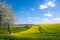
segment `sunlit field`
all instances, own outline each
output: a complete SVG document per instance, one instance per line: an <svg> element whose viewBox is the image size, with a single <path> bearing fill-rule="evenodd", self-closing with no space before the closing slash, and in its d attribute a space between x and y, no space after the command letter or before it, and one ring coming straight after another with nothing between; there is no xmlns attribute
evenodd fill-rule
<svg viewBox="0 0 60 40"><path fill-rule="evenodd" d="M0 0L0 40L60 40L60 0Z"/></svg>
<svg viewBox="0 0 60 40"><path fill-rule="evenodd" d="M37 24L39 25L34 25L30 27L16 27L9 29L13 32L10 34L7 33L5 34L6 33L0 34L0 40L60 40L60 24ZM0 29L2 32L3 30L2 28L2 30ZM6 32L8 31L3 31Z"/></svg>

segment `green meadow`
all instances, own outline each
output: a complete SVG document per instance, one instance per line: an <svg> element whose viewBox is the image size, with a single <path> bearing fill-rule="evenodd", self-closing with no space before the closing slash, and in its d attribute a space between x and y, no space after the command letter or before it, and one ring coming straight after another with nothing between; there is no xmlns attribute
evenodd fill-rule
<svg viewBox="0 0 60 40"><path fill-rule="evenodd" d="M1 26L0 31L0 40L60 40L60 24L35 24L37 25L33 25L30 27L10 27L10 29L12 33L10 34L8 34L8 32L6 28L2 28Z"/></svg>

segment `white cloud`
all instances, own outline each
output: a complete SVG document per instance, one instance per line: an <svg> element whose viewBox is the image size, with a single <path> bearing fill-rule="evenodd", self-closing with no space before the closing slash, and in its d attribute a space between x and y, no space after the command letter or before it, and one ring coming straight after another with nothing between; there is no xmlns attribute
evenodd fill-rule
<svg viewBox="0 0 60 40"><path fill-rule="evenodd" d="M53 18L53 20L58 21L60 21L60 18Z"/></svg>
<svg viewBox="0 0 60 40"><path fill-rule="evenodd" d="M48 21L48 18L44 18L41 20Z"/></svg>
<svg viewBox="0 0 60 40"><path fill-rule="evenodd" d="M42 18L44 19L41 19L43 23L48 23L53 22L47 18Z"/></svg>
<svg viewBox="0 0 60 40"><path fill-rule="evenodd" d="M39 6L39 9L45 9L49 7L55 7L56 4L54 2L55 0L46 2L43 4Z"/></svg>
<svg viewBox="0 0 60 40"><path fill-rule="evenodd" d="M46 5L40 5L39 9L45 9L49 7Z"/></svg>
<svg viewBox="0 0 60 40"><path fill-rule="evenodd" d="M47 2L47 6L54 7L55 7L56 4L52 1L48 1L50 2Z"/></svg>
<svg viewBox="0 0 60 40"><path fill-rule="evenodd" d="M52 17L53 16L49 11L42 16L45 16Z"/></svg>
<svg viewBox="0 0 60 40"><path fill-rule="evenodd" d="M48 14L44 14L44 16L52 17L52 15L47 13Z"/></svg>

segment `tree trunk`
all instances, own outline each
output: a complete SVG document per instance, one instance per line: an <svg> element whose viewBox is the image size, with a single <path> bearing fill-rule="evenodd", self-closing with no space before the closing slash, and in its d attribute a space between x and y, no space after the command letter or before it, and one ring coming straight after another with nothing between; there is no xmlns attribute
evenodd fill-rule
<svg viewBox="0 0 60 40"><path fill-rule="evenodd" d="M11 34L9 22L8 25L8 32Z"/></svg>

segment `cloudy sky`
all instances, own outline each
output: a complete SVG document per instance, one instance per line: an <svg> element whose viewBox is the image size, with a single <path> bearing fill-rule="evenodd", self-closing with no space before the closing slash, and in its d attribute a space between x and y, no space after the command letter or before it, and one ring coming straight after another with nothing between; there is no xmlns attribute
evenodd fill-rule
<svg viewBox="0 0 60 40"><path fill-rule="evenodd" d="M15 13L18 20L16 23L17 24L21 24L30 23L35 24L48 23L53 23L60 22L60 0L6 0L5 2L10 5L11 5L13 13L14 12Z"/></svg>

